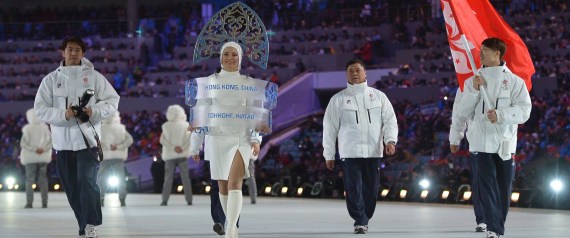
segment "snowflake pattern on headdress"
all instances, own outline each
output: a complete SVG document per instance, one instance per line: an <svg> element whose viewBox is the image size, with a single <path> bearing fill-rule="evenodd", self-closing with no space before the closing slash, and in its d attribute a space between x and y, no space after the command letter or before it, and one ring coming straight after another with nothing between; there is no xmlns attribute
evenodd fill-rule
<svg viewBox="0 0 570 238"><path fill-rule="evenodd" d="M214 55L219 54L221 48L224 43L231 41L237 42L243 49L244 55L253 63L263 69L267 68L269 52L269 42L265 27L260 17L248 6L241 2L236 2L216 12L203 28L198 36L194 50L193 61L197 63L210 58Z"/></svg>

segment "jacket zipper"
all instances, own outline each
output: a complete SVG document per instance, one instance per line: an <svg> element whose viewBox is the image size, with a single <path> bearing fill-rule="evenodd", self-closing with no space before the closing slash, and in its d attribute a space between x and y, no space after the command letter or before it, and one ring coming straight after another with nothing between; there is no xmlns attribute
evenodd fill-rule
<svg viewBox="0 0 570 238"><path fill-rule="evenodd" d="M368 113L369 123L371 123L370 109L367 109Z"/></svg>

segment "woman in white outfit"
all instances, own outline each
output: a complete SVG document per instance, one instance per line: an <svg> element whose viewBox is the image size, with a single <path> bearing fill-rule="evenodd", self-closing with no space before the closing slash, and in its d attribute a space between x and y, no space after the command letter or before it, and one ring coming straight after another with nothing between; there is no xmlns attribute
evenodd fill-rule
<svg viewBox="0 0 570 238"><path fill-rule="evenodd" d="M192 205L192 191L191 182L188 171L188 159L190 156L190 137L191 133L185 130L189 125L187 121L187 116L183 108L178 105L172 105L168 107L166 116L168 121L162 125L162 133L160 138L160 142L162 146L162 158L165 162L165 169L164 182L162 192L162 199L161 206L166 206L171 192L175 169L178 165L181 180L183 185L183 189L187 205Z"/></svg>
<svg viewBox="0 0 570 238"><path fill-rule="evenodd" d="M259 152L261 137L249 128L224 126L222 127L210 128L208 135L204 136L202 134L192 133L191 153L195 161L200 161L199 150L202 143L205 139L205 147L204 149L205 159L210 161L211 178L218 181L220 193L220 202L226 216L226 236L231 238L238 237L237 222L241 211L243 199L242 190L243 179L249 177L249 161L253 154L257 155ZM221 71L208 77L218 78L232 76L240 76L239 72L243 53L240 45L234 42L228 42L223 45L221 51ZM217 98L212 100L212 104L223 105L240 105L241 101L234 98ZM248 80L247 77L240 77L239 80ZM195 128L188 127L193 132Z"/></svg>
<svg viewBox="0 0 570 238"><path fill-rule="evenodd" d="M29 123L22 128L22 137L20 142L21 148L20 158L22 163L25 167L26 173L26 203L25 208L32 208L33 196L33 190L32 186L37 177L39 187L41 192L42 208L47 208L48 194L47 164L52 160L52 143L50 130L46 124L39 119L32 108L26 112L26 116Z"/></svg>
<svg viewBox="0 0 570 238"><path fill-rule="evenodd" d="M113 175L118 179L118 190L121 207L126 206L125 200L127 195L126 186L124 161L128 158L128 148L133 144L133 138L122 124L119 112L115 112L112 116L104 120L101 126L101 142L103 153L105 158L99 165L98 176L97 180L100 187L101 205L104 206L104 200L109 178Z"/></svg>

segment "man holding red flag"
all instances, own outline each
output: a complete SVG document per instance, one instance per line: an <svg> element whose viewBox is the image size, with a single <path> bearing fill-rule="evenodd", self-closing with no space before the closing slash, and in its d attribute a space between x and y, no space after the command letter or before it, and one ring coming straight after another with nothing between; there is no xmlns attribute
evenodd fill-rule
<svg viewBox="0 0 570 238"><path fill-rule="evenodd" d="M450 133L451 152L457 152L461 140L468 126L467 139L469 143L469 150L473 155L476 168L476 191L479 195L482 214L487 226L487 237L497 238L504 234L504 225L510 204L510 197L515 169L515 164L512 158L516 150L518 124L524 123L529 118L532 105L524 80L512 73L503 60L507 45L499 38L488 38L483 41L480 53L481 68L478 75L471 77L465 81L463 92L458 90L454 103ZM488 100L494 104L489 105L484 102L483 86L487 91Z"/></svg>
<svg viewBox="0 0 570 238"><path fill-rule="evenodd" d="M521 38L501 17L488 0L441 0L450 48L460 87L455 100L450 131L451 152L457 152L466 127L470 127L467 135L470 146L469 150L473 153L472 170L474 174L473 191L473 198L477 222L486 224L478 224L477 231L487 231L487 237L498 237L504 234L504 224L510 203L510 197L514 172L514 164L511 158L516 149L516 139L517 124L523 123L528 119L531 108L530 98L528 92L532 88L531 77L535 70L527 48ZM480 58L473 59L472 54L479 54ZM476 72L480 64L483 68L480 73ZM482 46L474 44L482 41Z"/></svg>

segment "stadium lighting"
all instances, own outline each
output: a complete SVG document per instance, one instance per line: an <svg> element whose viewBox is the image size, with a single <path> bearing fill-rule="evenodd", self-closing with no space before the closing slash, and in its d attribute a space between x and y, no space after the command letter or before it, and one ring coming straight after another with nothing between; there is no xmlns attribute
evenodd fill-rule
<svg viewBox="0 0 570 238"><path fill-rule="evenodd" d="M442 193L441 199L445 200L449 197L450 191L448 190L444 190Z"/></svg>
<svg viewBox="0 0 570 238"><path fill-rule="evenodd" d="M281 190L281 194L283 195L287 194L288 190L288 187L284 186L286 187L282 187Z"/></svg>
<svg viewBox="0 0 570 238"><path fill-rule="evenodd" d="M303 194L303 190L305 190L301 187L300 186L297 190L296 194L298 195L296 196L301 196Z"/></svg>
<svg viewBox="0 0 570 238"><path fill-rule="evenodd" d="M424 189L425 189L429 188L430 184L429 180L425 179L422 179L419 183L420 186Z"/></svg>
<svg viewBox="0 0 570 238"><path fill-rule="evenodd" d="M54 190L59 190L60 189L60 185L59 184L55 184L54 186Z"/></svg>
<svg viewBox="0 0 570 238"><path fill-rule="evenodd" d="M383 189L381 192L381 197L386 197L388 195L389 191L389 189Z"/></svg>
<svg viewBox="0 0 570 238"><path fill-rule="evenodd" d="M183 190L183 186L182 185L178 185L177 190L177 192L182 192Z"/></svg>
<svg viewBox="0 0 570 238"><path fill-rule="evenodd" d="M463 195L463 199L466 201L470 199L472 194L472 192L470 191L465 191Z"/></svg>
<svg viewBox="0 0 570 238"><path fill-rule="evenodd" d="M33 184L32 185L32 189L36 189L37 185L35 183Z"/></svg>
<svg viewBox="0 0 570 238"><path fill-rule="evenodd" d="M511 200L513 203L517 203L518 202L520 197L520 193L518 192L513 192L511 195Z"/></svg>
<svg viewBox="0 0 570 238"><path fill-rule="evenodd" d="M111 176L108 180L108 185L112 187L117 187L119 183L119 179L115 176Z"/></svg>
<svg viewBox="0 0 570 238"><path fill-rule="evenodd" d="M209 185L208 184L205 188L205 192L208 193L210 193L211 189L211 186Z"/></svg>
<svg viewBox="0 0 570 238"><path fill-rule="evenodd" d="M421 198L423 199L427 198L427 197L429 193L429 191L427 190L423 190L420 195Z"/></svg>
<svg viewBox="0 0 570 238"><path fill-rule="evenodd" d="M405 198L407 194L407 190L403 189L400 191L400 198L403 199Z"/></svg>
<svg viewBox="0 0 570 238"><path fill-rule="evenodd" d="M270 194L272 189L271 186L266 186L264 190L265 194Z"/></svg>
<svg viewBox="0 0 570 238"><path fill-rule="evenodd" d="M558 192L562 191L562 190L564 186L564 185L559 179L555 179L551 181L550 186L554 191L558 193Z"/></svg>

